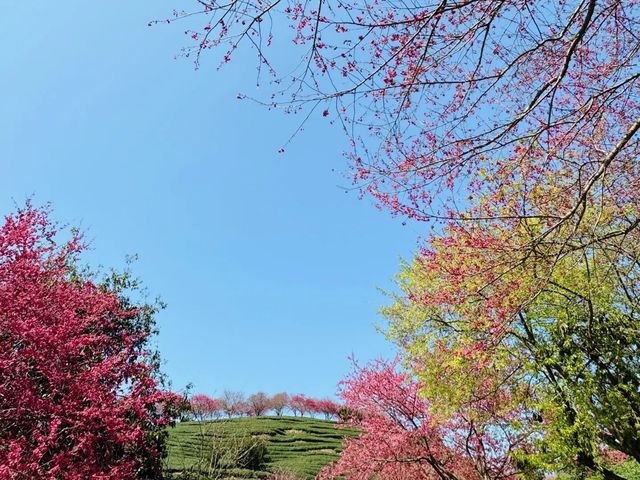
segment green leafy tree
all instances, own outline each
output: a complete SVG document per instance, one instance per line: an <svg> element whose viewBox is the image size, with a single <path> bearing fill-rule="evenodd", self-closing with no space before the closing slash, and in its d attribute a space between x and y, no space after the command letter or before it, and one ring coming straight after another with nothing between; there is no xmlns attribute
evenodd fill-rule
<svg viewBox="0 0 640 480"><path fill-rule="evenodd" d="M506 230L496 229L473 230L449 228L431 240L432 249L423 251L411 264L405 264L399 276L401 291L394 304L384 310L390 322L387 334L404 349L408 366L416 371L425 386L424 393L440 413L473 404L486 397L509 391L514 399L527 405L527 414L516 420L520 428L539 431L532 447L514 453L522 464L530 466L530 471L561 471L598 472L606 479L623 479L611 466L626 456L640 461L640 348L637 243L633 237L615 244L605 244L569 251L550 260L537 258L529 262L510 263L500 249L509 240L504 237ZM495 267L491 270L477 268L490 262ZM593 225L586 224L583 229L593 229Z"/></svg>

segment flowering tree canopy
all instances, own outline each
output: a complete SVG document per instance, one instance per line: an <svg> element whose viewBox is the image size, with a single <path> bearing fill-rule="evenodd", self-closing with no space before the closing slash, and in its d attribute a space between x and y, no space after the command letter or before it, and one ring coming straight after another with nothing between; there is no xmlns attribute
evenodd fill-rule
<svg viewBox="0 0 640 480"><path fill-rule="evenodd" d="M164 441L164 427L170 423L179 403L178 397L160 389L156 360L146 346L152 327L152 306L135 306L123 293L122 288L128 283L126 277L114 275L106 282L97 283L78 269L78 254L85 248L76 233L67 242L59 242L56 227L50 220L47 211L27 206L7 218L0 230L0 477L8 479L41 478L62 478L70 480L159 478Z"/></svg>
<svg viewBox="0 0 640 480"><path fill-rule="evenodd" d="M190 411L192 416L197 420L203 420L216 418L216 419L220 417L223 411L223 402L219 399L213 398L205 394L194 394L189 400Z"/></svg>
<svg viewBox="0 0 640 480"><path fill-rule="evenodd" d="M237 391L225 390L222 396L219 400L221 404L222 411L230 418L236 415L243 415L248 413L249 407L246 401L244 393Z"/></svg>
<svg viewBox="0 0 640 480"><path fill-rule="evenodd" d="M275 394L271 397L269 401L269 405L270 409L274 411L277 416L281 416L286 408L288 407L289 399L289 395L285 392L280 392Z"/></svg>
<svg viewBox="0 0 640 480"><path fill-rule="evenodd" d="M624 255L619 249L592 248L558 257L547 271L543 262L502 267L500 282L487 280L494 272L482 266L507 259L501 247L511 241L503 233L481 247L470 248L475 231L450 230L433 240L430 247L404 268L399 276L401 290L392 306L383 309L389 320L389 337L401 346L411 367L425 386L424 394L442 410L471 403L488 391L497 391L507 386L526 385L527 411L539 418L541 437L528 460L547 470L568 469L575 465L600 472L607 478L618 478L609 468L608 455L616 452L638 459L638 428L640 416L640 366L637 352L640 347L638 323L637 241L627 237ZM477 232L485 239L487 232Z"/></svg>
<svg viewBox="0 0 640 480"><path fill-rule="evenodd" d="M290 397L288 393L282 392L269 396L263 392L257 392L246 397L242 392L225 390L220 398L214 398L202 393L193 395L189 400L189 408L191 416L197 421L217 419L224 413L230 418L234 416L262 416L272 412L281 417L286 410L290 410L295 416L308 414L315 415L322 414L327 420L338 418L343 406L330 399L317 399L300 394L294 395Z"/></svg>
<svg viewBox="0 0 640 480"><path fill-rule="evenodd" d="M175 18L194 26L188 32L195 43L184 51L200 60L208 49L223 48L225 62L244 43L256 50L260 66L273 73L273 96L265 102L291 111L326 104L323 114L341 122L354 147L349 153L356 183L394 213L419 220L439 220L461 230L474 223L482 230L501 229L507 234L497 240L512 264L540 258L552 263L568 251L618 241L637 230L640 183L637 160L639 149L640 40L635 33L640 25L640 2L613 0L532 1L512 0L497 2L488 0L393 3L379 0L235 2L198 0L193 11L175 11ZM291 48L303 57L291 75L282 77L270 61L270 45L288 33L277 25L290 25ZM512 229L526 230L526 235L511 236ZM478 245L492 240L477 238Z"/></svg>
<svg viewBox="0 0 640 480"><path fill-rule="evenodd" d="M632 163L638 152L637 134L640 124L638 55L640 43L636 33L640 20L639 2L614 0L531 1L515 0L496 2L488 0L393 3L379 0L238 2L194 1L199 9L175 12L175 18L193 23L188 33L195 43L184 50L201 61L204 51L222 47L226 62L243 43L256 49L259 64L274 75L274 96L266 102L273 105L283 104L291 110L326 103L325 116L335 115L353 140L352 158L356 179L383 204L395 212L419 219L469 217L470 213L455 213L452 192L461 206L460 187L466 187L473 199L480 193L516 181L534 184L550 172L568 173L562 204L534 202L534 189L518 201L511 213L475 212L473 218L510 216L541 219L549 229L578 216L586 195L611 173L631 181L623 186L628 198L637 200L637 170ZM298 69L289 76L279 76L269 57L274 35L288 36L279 24L289 25ZM379 147L366 140L370 135L379 140Z"/></svg>
<svg viewBox="0 0 640 480"><path fill-rule="evenodd" d="M527 421L520 408L515 408L509 393L494 394L477 401L475 414L461 409L445 417L433 412L429 402L419 395L422 387L407 375L397 370L397 364L378 361L359 369L343 383L342 395L347 407L356 412L350 423L363 431L359 437L348 439L340 460L323 471L322 478L342 477L353 480L367 480L374 477L383 480L422 479L470 480L479 479L514 479L517 473L523 473L510 454L527 446L531 431L525 434L523 429L512 429L511 422L515 419Z"/></svg>
<svg viewBox="0 0 640 480"><path fill-rule="evenodd" d="M249 408L249 415L254 416L262 416L271 408L270 403L270 398L263 392L256 392L248 397L247 401Z"/></svg>

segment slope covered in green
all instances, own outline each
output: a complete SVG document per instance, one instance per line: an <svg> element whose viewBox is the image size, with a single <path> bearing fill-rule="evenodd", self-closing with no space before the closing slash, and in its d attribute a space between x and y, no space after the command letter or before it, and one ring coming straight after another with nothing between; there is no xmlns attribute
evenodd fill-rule
<svg viewBox="0 0 640 480"><path fill-rule="evenodd" d="M169 439L169 453L166 463L167 471L173 474L175 478L204 478L219 479L242 478L265 478L269 472L284 470L295 474L300 478L313 478L322 467L336 460L341 449L344 437L356 435L356 431L339 427L335 422L311 418L291 417L253 417L205 422L183 422L171 429Z"/></svg>

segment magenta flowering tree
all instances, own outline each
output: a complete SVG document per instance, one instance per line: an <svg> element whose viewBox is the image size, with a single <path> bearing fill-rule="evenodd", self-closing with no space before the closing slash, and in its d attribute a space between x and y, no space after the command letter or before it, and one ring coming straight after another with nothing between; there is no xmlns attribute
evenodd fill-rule
<svg viewBox="0 0 640 480"><path fill-rule="evenodd" d="M306 407L309 412L313 415L317 415L322 414L328 420L337 417L338 413L340 409L340 405L333 401L329 399L322 399L306 398Z"/></svg>
<svg viewBox="0 0 640 480"><path fill-rule="evenodd" d="M223 414L223 402L219 399L213 398L205 394L194 394L189 400L190 411L193 417L197 420L204 420L217 419Z"/></svg>
<svg viewBox="0 0 640 480"><path fill-rule="evenodd" d="M298 415L303 416L309 411L309 398L302 394L295 394L290 397L288 405L289 408L296 417Z"/></svg>
<svg viewBox="0 0 640 480"><path fill-rule="evenodd" d="M242 392L226 390L220 398L214 398L206 394L199 393L192 396L189 400L189 408L191 416L199 421L220 418L224 412L228 418L235 416L265 416L269 411L273 411L277 416L281 416L286 409L290 409L295 416L308 414L315 415L323 415L327 419L335 419L343 407L335 401L328 399L317 399L300 394L289 397L288 393L282 392L269 396L263 392L257 392L246 397Z"/></svg>
<svg viewBox="0 0 640 480"><path fill-rule="evenodd" d="M59 242L59 234L47 211L27 206L6 219L0 230L0 479L52 478L72 480L161 478L161 461L164 450L165 427L171 423L182 399L163 390L158 376L156 359L147 349L147 342L152 332L151 306L134 305L122 294L123 277L114 276L105 284L79 273L78 258L84 247L80 237L74 233L67 242Z"/></svg>
<svg viewBox="0 0 640 480"><path fill-rule="evenodd" d="M398 215L416 220L445 222L443 240L470 257L479 252L479 260L472 270L456 268L453 276L476 275L479 289L520 290L521 295L509 309L508 316L543 290L562 257L591 249L600 249L622 274L626 288L633 280L624 266L635 262L633 242L638 241L640 176L638 165L640 117L640 40L635 33L640 22L640 0L499 1L488 0L411 2L401 5L381 0L234 2L198 0L192 10L176 11L173 19L187 25L191 43L184 51L201 63L209 50L216 50L226 63L242 45L255 50L260 71L271 77L272 95L261 102L291 112L315 109L344 128L352 144L349 156L354 182L379 205ZM288 45L298 69L282 76L270 59L272 44ZM525 286L504 278L504 273L520 269L535 273L536 281ZM490 293L473 294L481 304Z"/></svg>
<svg viewBox="0 0 640 480"><path fill-rule="evenodd" d="M337 462L322 470L321 479L344 478L351 480L366 480L372 478L383 480L419 479L464 480L515 479L520 470L510 453L528 447L532 430L525 434L523 429L515 430L510 426L514 417L524 418L521 407L515 407L507 394L495 394L480 401L475 406L453 412L445 416L431 410L430 403L420 396L421 385L399 370L397 363L377 361L357 370L352 376L342 382L341 396L347 408L354 412L347 424L363 430L359 437L346 439L345 448Z"/></svg>

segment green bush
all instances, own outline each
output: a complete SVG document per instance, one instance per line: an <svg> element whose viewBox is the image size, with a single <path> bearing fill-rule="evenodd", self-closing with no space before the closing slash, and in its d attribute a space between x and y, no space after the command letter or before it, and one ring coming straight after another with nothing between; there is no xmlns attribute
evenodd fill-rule
<svg viewBox="0 0 640 480"><path fill-rule="evenodd" d="M233 467L250 469L253 470L260 470L267 462L267 448L265 440L259 437L254 437L249 436L245 437L240 437L237 441L237 445L233 446L236 452L235 464Z"/></svg>

